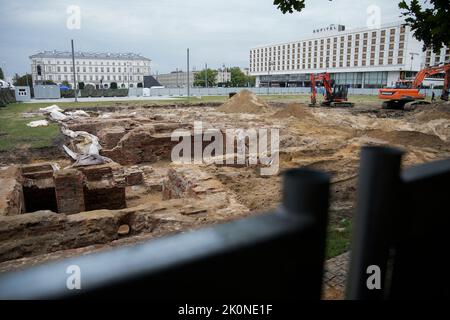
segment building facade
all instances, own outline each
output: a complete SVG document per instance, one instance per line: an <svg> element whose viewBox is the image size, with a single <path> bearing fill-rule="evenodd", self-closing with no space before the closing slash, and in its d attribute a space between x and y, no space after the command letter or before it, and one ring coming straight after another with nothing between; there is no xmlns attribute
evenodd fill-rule
<svg viewBox="0 0 450 320"><path fill-rule="evenodd" d="M177 70L167 74L159 74L154 76L159 83L163 86L167 88L178 88L187 87L187 72ZM225 83L231 81L231 73L222 69L217 69L216 84ZM195 75L200 71L194 70L189 73L189 83L190 87L194 87Z"/></svg>
<svg viewBox="0 0 450 320"><path fill-rule="evenodd" d="M450 60L450 50L445 46L438 55L430 51L422 52L423 44L414 38L410 28L399 22L383 25L377 29L363 28L348 30L343 26L332 26L314 31L311 37L287 43L260 46L250 49L250 74L256 76L256 86L278 86L282 87L297 86L309 86L310 74L328 72L337 84L344 84L357 88L379 88L392 85L400 78L408 78L427 65L431 65Z"/></svg>
<svg viewBox="0 0 450 320"><path fill-rule="evenodd" d="M109 53L98 53L75 52L76 83L83 82L86 84L91 84L97 87L109 88L113 82L117 83L118 88L136 87L139 83L143 83L144 76L150 75L151 69L151 60L140 55L132 53L121 53L117 54ZM66 81L73 86L74 80L73 71L72 56L71 52L51 51L45 51L30 56L33 83L41 83L44 81L52 81L58 84Z"/></svg>
<svg viewBox="0 0 450 320"><path fill-rule="evenodd" d="M184 72L179 70L166 74L162 74L154 75L154 76L159 83L163 86L167 88L182 88L187 87L188 78L186 77L188 76L187 72ZM192 87L195 79L195 71L191 71L189 74L189 83L190 87Z"/></svg>

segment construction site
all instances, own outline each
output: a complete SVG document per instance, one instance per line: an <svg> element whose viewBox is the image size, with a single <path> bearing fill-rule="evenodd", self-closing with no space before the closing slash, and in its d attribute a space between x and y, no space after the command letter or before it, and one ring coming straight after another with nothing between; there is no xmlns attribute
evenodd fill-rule
<svg viewBox="0 0 450 320"><path fill-rule="evenodd" d="M348 251L348 241L345 237L350 231L356 196L360 148L369 145L386 145L398 147L405 151L404 165L409 166L450 157L450 106L448 102L433 103L411 111L382 109L378 101L358 102L351 108L310 107L303 103L269 102L247 91L242 91L223 103L148 105L118 104L102 107L82 107L62 110L55 106L25 113L24 117L39 113L49 121L58 123L61 132L53 147L36 151L24 149L1 153L0 174L0 273L64 258L107 250L114 247L131 245L148 240L259 214L276 207L280 202L282 173L290 168L305 167L322 170L331 174L332 181L330 205L329 230L338 238L345 238L343 244L327 256L332 258ZM191 133L189 138L194 144L195 134L193 127L195 121L201 121L204 127L223 133L228 129L279 129L278 173L273 175L261 175L262 164L216 162L183 164L171 161L171 151L179 143L170 137L175 130L183 129ZM328 298L342 298L342 283L333 283L330 278L331 290ZM234 157L233 153L224 157Z"/></svg>

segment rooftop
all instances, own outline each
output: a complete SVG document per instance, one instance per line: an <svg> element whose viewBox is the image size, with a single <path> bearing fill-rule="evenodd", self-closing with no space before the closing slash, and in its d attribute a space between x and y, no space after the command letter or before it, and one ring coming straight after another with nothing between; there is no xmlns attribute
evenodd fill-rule
<svg viewBox="0 0 450 320"><path fill-rule="evenodd" d="M75 52L75 58L80 59L111 59L118 60L116 59L125 60L142 60L151 61L151 60L138 54L132 53L116 53L94 52L83 52L77 51L79 52ZM55 50L51 51L42 51L36 54L30 56L30 59L35 58L68 58L68 59L72 58L71 52L67 51L60 51Z"/></svg>

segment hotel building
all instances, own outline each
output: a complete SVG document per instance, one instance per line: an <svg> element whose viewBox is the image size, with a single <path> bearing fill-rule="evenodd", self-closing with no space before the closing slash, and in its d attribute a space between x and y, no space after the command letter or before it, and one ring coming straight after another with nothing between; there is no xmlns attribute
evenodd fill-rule
<svg viewBox="0 0 450 320"><path fill-rule="evenodd" d="M450 50L445 46L438 55L429 50L423 52L423 44L414 38L410 28L399 22L383 25L378 29L362 28L347 30L343 25L332 25L326 28L314 30L312 36L296 41L255 47L250 50L250 74L256 76L256 86L262 86L290 87L295 86L309 86L309 78L311 73L319 73L328 72L337 84L345 84L355 88L377 88L394 84L397 79L413 77L423 67L440 63L450 60Z"/></svg>

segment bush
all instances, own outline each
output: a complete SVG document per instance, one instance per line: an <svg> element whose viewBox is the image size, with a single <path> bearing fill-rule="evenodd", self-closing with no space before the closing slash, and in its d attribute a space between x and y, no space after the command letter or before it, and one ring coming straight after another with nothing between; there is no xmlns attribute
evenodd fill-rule
<svg viewBox="0 0 450 320"><path fill-rule="evenodd" d="M118 87L116 82L111 82L110 85L110 89L116 90Z"/></svg>
<svg viewBox="0 0 450 320"><path fill-rule="evenodd" d="M103 97L101 96L108 97L124 97L128 96L128 89L100 89L86 88L80 91L83 98L84 97Z"/></svg>
<svg viewBox="0 0 450 320"><path fill-rule="evenodd" d="M12 90L5 88L7 89L0 89L0 107L5 107L7 104L16 102L14 90Z"/></svg>
<svg viewBox="0 0 450 320"><path fill-rule="evenodd" d="M83 82L79 82L78 84L78 88L81 90L83 90L85 87L85 83Z"/></svg>
<svg viewBox="0 0 450 320"><path fill-rule="evenodd" d="M138 89L139 88L143 88L143 84L141 82L137 84Z"/></svg>
<svg viewBox="0 0 450 320"><path fill-rule="evenodd" d="M61 97L64 98L74 98L75 96L74 90L72 89L68 90L61 90Z"/></svg>

